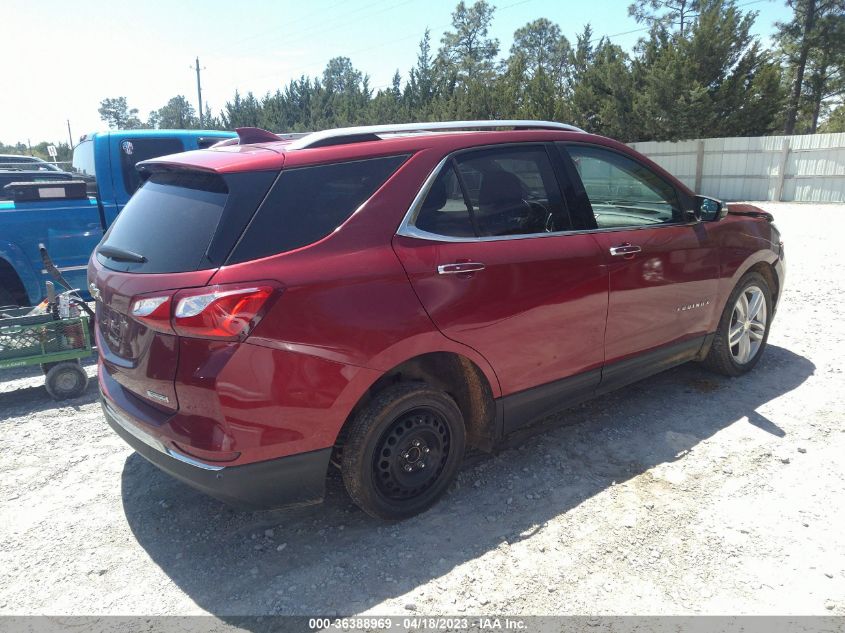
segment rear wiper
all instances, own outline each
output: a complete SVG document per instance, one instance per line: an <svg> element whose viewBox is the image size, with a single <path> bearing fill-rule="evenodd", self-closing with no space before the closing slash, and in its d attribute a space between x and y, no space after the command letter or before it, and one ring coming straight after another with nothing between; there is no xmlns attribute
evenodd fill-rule
<svg viewBox="0 0 845 633"><path fill-rule="evenodd" d="M104 245L97 249L97 253L116 261L124 261L138 263L143 263L147 261L146 257L134 252L120 248L107 245Z"/></svg>

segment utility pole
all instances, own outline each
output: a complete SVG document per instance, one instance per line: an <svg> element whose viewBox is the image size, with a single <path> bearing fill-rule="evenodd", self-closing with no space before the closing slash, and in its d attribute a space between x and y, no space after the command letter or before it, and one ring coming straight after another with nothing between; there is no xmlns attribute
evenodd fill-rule
<svg viewBox="0 0 845 633"><path fill-rule="evenodd" d="M198 106L198 111L199 125L201 129L203 125L202 103L201 86L201 76L200 78L201 69L199 59L197 55L196 60L196 65L192 68L196 70L197 84Z"/></svg>
<svg viewBox="0 0 845 633"><path fill-rule="evenodd" d="M71 127L69 119L67 119L67 125L69 137L69 146L72 150L74 146L72 133L71 131Z"/></svg>
<svg viewBox="0 0 845 633"><path fill-rule="evenodd" d="M27 138L27 145L29 150L30 156L34 156L34 155L32 151L31 142L29 138Z"/></svg>

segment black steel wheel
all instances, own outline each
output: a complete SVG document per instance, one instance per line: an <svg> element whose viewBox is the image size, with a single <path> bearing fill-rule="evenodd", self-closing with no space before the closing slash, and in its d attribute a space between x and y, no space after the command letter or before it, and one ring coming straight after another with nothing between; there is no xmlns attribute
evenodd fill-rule
<svg viewBox="0 0 845 633"><path fill-rule="evenodd" d="M57 400L61 400L78 397L84 392L88 384L88 377L85 371L77 361L65 361L56 363L47 371L46 376L45 386L50 396Z"/></svg>
<svg viewBox="0 0 845 633"><path fill-rule="evenodd" d="M407 518L426 510L444 493L456 474L462 460L465 446L465 433L463 417L454 400L447 394L420 383L403 383L388 388L378 394L355 416L343 449L341 468L346 489L355 503L374 517L392 520Z"/></svg>
<svg viewBox="0 0 845 633"><path fill-rule="evenodd" d="M423 493L436 482L446 464L450 447L450 428L439 411L426 407L421 407L409 411L395 420L382 436L374 453L373 466L378 475L375 482L380 493L390 499L407 499Z"/></svg>

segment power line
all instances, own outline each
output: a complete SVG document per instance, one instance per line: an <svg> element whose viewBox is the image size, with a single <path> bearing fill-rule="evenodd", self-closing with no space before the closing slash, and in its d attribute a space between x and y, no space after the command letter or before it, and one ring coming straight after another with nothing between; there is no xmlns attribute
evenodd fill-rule
<svg viewBox="0 0 845 633"><path fill-rule="evenodd" d="M239 40L231 42L207 52L206 55L213 55L221 51L251 40L257 39L278 31L290 29L290 27L300 23L307 19L311 19L313 15L309 14L300 18L287 23L282 26L275 27L256 34L253 34ZM326 7L323 11L328 11L347 2L347 0L341 0Z"/></svg>
<svg viewBox="0 0 845 633"><path fill-rule="evenodd" d="M419 37L419 32L415 32L410 34L378 44L351 51L345 53L345 56L349 56L364 52L380 49L393 44L413 38ZM520 0L504 6L495 8L498 11L503 11L518 6L526 4L536 0ZM289 69L285 72L292 77L298 72L311 68L314 64L309 64ZM388 8L365 17L371 17L399 7L403 5L408 4L414 0L406 0ZM279 72L275 71L270 73L249 77L241 81L250 81L278 75ZM452 22L429 28L435 30L445 29L451 26Z"/></svg>
<svg viewBox="0 0 845 633"><path fill-rule="evenodd" d="M592 43L600 40L604 38L610 39L621 36L640 32L647 31L652 27L647 26L631 30L613 34L592 38L588 43ZM762 2L770 2L774 0L749 0L751 1L736 5L738 8L758 4Z"/></svg>
<svg viewBox="0 0 845 633"><path fill-rule="evenodd" d="M385 0L377 0L353 11L336 16L328 21L324 21L303 30L298 30L290 37L284 37L284 45L296 44L315 35L322 35L346 26L351 22L355 22L387 12L408 4L414 0L405 0L382 9L371 13L360 13L370 8L385 4ZM262 47L262 44L238 50L236 54L248 53Z"/></svg>
<svg viewBox="0 0 845 633"><path fill-rule="evenodd" d="M346 56L353 55L378 49L419 36L418 32L410 34L375 45L347 52ZM316 32L324 33L346 25L348 21L326 30L321 24L309 31L298 33L299 37L292 40L285 40L286 44L294 43ZM648 31L651 27L647 26L612 34L595 37L588 41L592 43L605 38L609 39L641 32ZM358 20L375 16L408 4L414 0L405 0L384 9L368 14L359 16ZM496 11L499 12L535 1L533 0L520 0L501 7L496 7ZM311 68L314 64L309 64L284 71L292 78L298 72ZM278 70L270 73L254 76L242 80L243 82L279 75ZM751 0L735 5L740 8L775 0ZM391 86L392 82L369 88L374 92ZM433 30L445 29L451 26L451 22L440 26L429 27ZM368 9L381 3L376 2L363 7ZM337 19L342 21L349 13ZM343 2L334 4L329 8L337 6ZM352 13L358 13L359 9ZM260 37L260 34L254 37Z"/></svg>

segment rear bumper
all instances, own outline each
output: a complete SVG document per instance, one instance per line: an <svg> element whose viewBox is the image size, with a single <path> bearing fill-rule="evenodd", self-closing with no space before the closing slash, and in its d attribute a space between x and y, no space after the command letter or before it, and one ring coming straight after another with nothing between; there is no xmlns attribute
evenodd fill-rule
<svg viewBox="0 0 845 633"><path fill-rule="evenodd" d="M101 394L101 402L106 419L112 429L138 453L163 471L198 490L236 507L248 509L256 509L314 503L321 501L324 495L326 474L332 449L327 448L239 466L227 466L203 463L166 448L155 438L148 434L127 415Z"/></svg>

